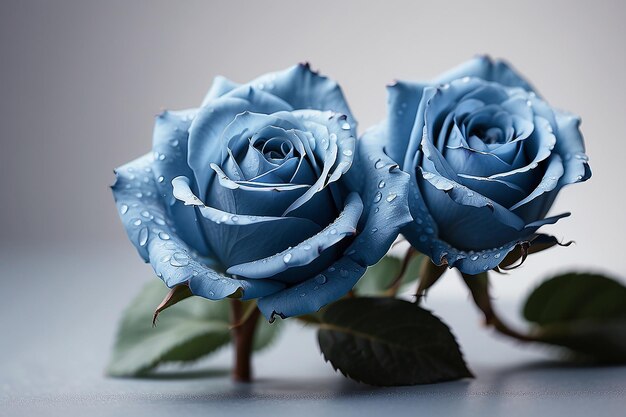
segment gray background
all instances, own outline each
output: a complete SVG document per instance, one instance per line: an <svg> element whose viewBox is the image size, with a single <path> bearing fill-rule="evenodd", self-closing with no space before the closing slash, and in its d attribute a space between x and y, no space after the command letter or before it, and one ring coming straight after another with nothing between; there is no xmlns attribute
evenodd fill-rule
<svg viewBox="0 0 626 417"><path fill-rule="evenodd" d="M56 405L60 415L66 403L89 409L92 400L107 407L139 407L159 397L163 411L173 398L159 396L174 390L182 396L192 388L162 381L135 385L100 378L120 310L152 274L134 252L117 217L108 185L113 181L112 169L150 150L153 116L163 109L179 109L198 105L215 74L222 74L239 82L304 61L341 83L362 131L385 117L386 84L395 79L427 79L482 52L507 59L529 78L553 105L581 114L594 176L588 183L564 190L552 212L572 211L574 216L544 230L578 244L533 256L525 266L510 275L494 277L494 292L503 309L515 317L522 294L546 274L578 266L626 276L623 237L626 227L623 205L623 129L626 94L625 3L617 1L474 1L470 2L256 1L182 1L33 1L3 0L0 6L0 242L0 397L27 415L31 407ZM384 398L406 398L408 410L412 409L412 396L422 392L430 405L457 412L465 405L511 409L522 406L535 411L582 398L592 406L595 399L609 410L623 400L624 370L550 370L518 374L515 370L549 354L498 342L481 333L459 281L450 276L432 292L433 304L461 336L471 366L479 370L477 382L371 394L385 410L394 405ZM287 370L264 361L263 375L283 381L266 392L242 391L226 382L222 398L308 398L316 408L315 398L327 398L338 380L327 365L311 387L294 375L323 366L312 343L292 354ZM271 358L290 351L295 338L283 338ZM213 383L193 387L199 392L216 392ZM593 384L571 387L577 378ZM337 388L352 394L352 385ZM288 389L292 377L296 388Z"/></svg>

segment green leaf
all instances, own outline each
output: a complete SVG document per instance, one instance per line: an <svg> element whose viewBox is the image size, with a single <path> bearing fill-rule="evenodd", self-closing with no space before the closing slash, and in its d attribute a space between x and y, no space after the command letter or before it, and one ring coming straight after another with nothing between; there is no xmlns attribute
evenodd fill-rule
<svg viewBox="0 0 626 417"><path fill-rule="evenodd" d="M381 259L378 263L368 268L365 274L357 283L355 287L356 293L360 296L373 296L380 295L388 289L401 270L402 264L402 259L394 256L387 255ZM422 254L415 254L410 260L405 272L401 279L401 285L407 285L418 280L420 268L426 257Z"/></svg>
<svg viewBox="0 0 626 417"><path fill-rule="evenodd" d="M626 318L599 320L579 320L568 323L551 324L539 328L535 336L536 340L541 342L568 348L573 354L572 358L576 360L596 362L611 364L621 364L626 363Z"/></svg>
<svg viewBox="0 0 626 417"><path fill-rule="evenodd" d="M530 294L523 309L523 315L527 320L541 325L585 319L600 320L621 317L626 317L626 288L617 281L601 275L585 273L568 273L551 278L545 281Z"/></svg>
<svg viewBox="0 0 626 417"><path fill-rule="evenodd" d="M168 294L168 289L160 280L152 280L129 305L123 315L118 331L110 362L107 368L107 374L113 376L124 376L128 377L144 375L161 364L171 362L191 362L209 354L230 342L230 300L212 301L199 297L189 297L172 305L159 315L156 327L152 327L152 319L155 309ZM278 332L279 326L270 325L261 319L255 337L255 348L261 349L269 345Z"/></svg>
<svg viewBox="0 0 626 417"><path fill-rule="evenodd" d="M576 356L586 360L614 363L626 363L626 288L617 281L601 275L585 273L568 273L547 280L531 293L523 309L524 317L537 325L533 334L535 340L567 348L574 352Z"/></svg>
<svg viewBox="0 0 626 417"><path fill-rule="evenodd" d="M406 301L392 298L354 298L341 300L330 305L323 314L323 321L318 332L318 341L322 352L326 360L348 377L372 385L387 386L410 385L452 380L472 376L466 365L454 336L443 322L428 311Z"/></svg>

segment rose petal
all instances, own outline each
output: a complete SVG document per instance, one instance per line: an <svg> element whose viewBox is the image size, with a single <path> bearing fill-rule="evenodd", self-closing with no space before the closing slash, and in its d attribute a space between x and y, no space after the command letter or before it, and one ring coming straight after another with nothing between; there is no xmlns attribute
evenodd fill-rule
<svg viewBox="0 0 626 417"><path fill-rule="evenodd" d="M182 283L189 282L193 293L215 300L220 299L242 291L244 298L253 298L273 293L283 288L283 284L266 280L247 281L225 277L210 267L216 260L201 258L183 241L170 224L164 202L158 193L155 178L150 178L148 182L136 181L135 175L151 167L153 155L146 155L121 167L116 170L116 181L112 188L120 216L129 238L145 261L150 262L157 275L171 288ZM205 292L194 292L198 287L201 282Z"/></svg>
<svg viewBox="0 0 626 417"><path fill-rule="evenodd" d="M227 271L228 273L249 278L266 278L280 273L288 269L309 264L318 257L320 253L344 239L345 237L355 235L357 224L363 210L363 203L357 193L352 193L347 197L345 208L336 220L317 234L293 247L269 257L242 264L231 266Z"/></svg>

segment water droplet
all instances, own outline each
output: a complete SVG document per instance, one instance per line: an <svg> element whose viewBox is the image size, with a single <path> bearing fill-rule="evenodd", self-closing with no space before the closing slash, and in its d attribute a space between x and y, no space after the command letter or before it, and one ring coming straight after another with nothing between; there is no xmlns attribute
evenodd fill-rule
<svg viewBox="0 0 626 417"><path fill-rule="evenodd" d="M378 185L378 188L382 188L381 189L385 187L385 181L383 180L381 180Z"/></svg>
<svg viewBox="0 0 626 417"><path fill-rule="evenodd" d="M332 132L329 136L329 138L331 141L335 141L337 139L337 135L333 133Z"/></svg>
<svg viewBox="0 0 626 417"><path fill-rule="evenodd" d="M120 213L123 215L127 213L129 208L128 205L124 204L123 203L120 207Z"/></svg>
<svg viewBox="0 0 626 417"><path fill-rule="evenodd" d="M348 271L344 269L340 269L340 274L342 277L346 277L350 274L349 273Z"/></svg>
<svg viewBox="0 0 626 417"><path fill-rule="evenodd" d="M345 150L341 153L343 153L343 155L348 156L352 156L353 154L354 153L350 150Z"/></svg>
<svg viewBox="0 0 626 417"><path fill-rule="evenodd" d="M498 253L494 255L494 258L498 259L499 257L500 259L501 253Z"/></svg>
<svg viewBox="0 0 626 417"><path fill-rule="evenodd" d="M375 227L371 229L371 234L373 234L377 232L378 230L379 229Z"/></svg>
<svg viewBox="0 0 626 417"><path fill-rule="evenodd" d="M378 208L377 206L374 210L374 213L378 213L380 210L379 206Z"/></svg>
<svg viewBox="0 0 626 417"><path fill-rule="evenodd" d="M344 122L341 127L344 130L350 130L351 127L349 123L348 122Z"/></svg>
<svg viewBox="0 0 626 417"><path fill-rule="evenodd" d="M326 283L327 282L327 278L322 273L315 278L316 283L319 283L317 284L322 285Z"/></svg>
<svg viewBox="0 0 626 417"><path fill-rule="evenodd" d="M168 233L164 232L160 232L158 235L160 239L164 240L168 240L170 239L170 235Z"/></svg>
<svg viewBox="0 0 626 417"><path fill-rule="evenodd" d="M488 259L489 258L489 254L483 254L482 258L484 259Z"/></svg>
<svg viewBox="0 0 626 417"><path fill-rule="evenodd" d="M477 255L473 255L469 258L473 261L475 261L480 257Z"/></svg>
<svg viewBox="0 0 626 417"><path fill-rule="evenodd" d="M144 195L140 192L138 192L134 195L138 198L142 198L143 196Z"/></svg>
<svg viewBox="0 0 626 417"><path fill-rule="evenodd" d="M170 260L170 265L177 267L181 267L186 266L188 265L190 261L188 256L185 254L181 252L177 252L172 255L172 256Z"/></svg>
<svg viewBox="0 0 626 417"><path fill-rule="evenodd" d="M466 77L463 77L461 81L464 83L466 83L470 81L470 77L468 76L464 76Z"/></svg>
<svg viewBox="0 0 626 417"><path fill-rule="evenodd" d="M336 268L332 266L328 268L329 273L330 272L334 272L336 269Z"/></svg>
<svg viewBox="0 0 626 417"><path fill-rule="evenodd" d="M179 145L179 141L175 139L176 140L172 140L170 143L172 147L177 147Z"/></svg>
<svg viewBox="0 0 626 417"><path fill-rule="evenodd" d="M380 169L385 166L385 163L380 159L378 159L374 165L375 169Z"/></svg>
<svg viewBox="0 0 626 417"><path fill-rule="evenodd" d="M374 203L379 203L377 202L381 201L382 197L382 193L381 192L377 192L375 195L374 200L373 198Z"/></svg>
<svg viewBox="0 0 626 417"><path fill-rule="evenodd" d="M159 160L161 161L165 160L166 156L165 154L160 154L158 157Z"/></svg>
<svg viewBox="0 0 626 417"><path fill-rule="evenodd" d="M422 175L424 179L428 180L434 178L434 173L430 172L424 172Z"/></svg>
<svg viewBox="0 0 626 417"><path fill-rule="evenodd" d="M487 266L486 264L483 268L484 271L487 271L489 268L488 264Z"/></svg>
<svg viewBox="0 0 626 417"><path fill-rule="evenodd" d="M418 217L417 219L416 217L416 220L417 224L421 224L420 225L424 222L423 221L422 219Z"/></svg>
<svg viewBox="0 0 626 417"><path fill-rule="evenodd" d="M143 210L141 213L142 216L146 218L149 218L150 217L150 213L146 210Z"/></svg>
<svg viewBox="0 0 626 417"><path fill-rule="evenodd" d="M292 258L292 254L290 253L288 253L283 256L283 260L285 263L289 263Z"/></svg>
<svg viewBox="0 0 626 417"><path fill-rule="evenodd" d="M239 219L239 217L235 215L231 217L231 221L233 222L237 222Z"/></svg>
<svg viewBox="0 0 626 417"><path fill-rule="evenodd" d="M301 247L305 250L309 250L313 247L309 244L305 244Z"/></svg>
<svg viewBox="0 0 626 417"><path fill-rule="evenodd" d="M387 203L388 202L392 202L397 196L398 195L394 193L390 193L386 198Z"/></svg>
<svg viewBox="0 0 626 417"><path fill-rule="evenodd" d="M147 227L143 227L140 231L138 237L138 242L141 247L145 246L147 244L149 233L149 231Z"/></svg>
<svg viewBox="0 0 626 417"><path fill-rule="evenodd" d="M159 176L157 180L159 183L163 183L164 182L164 178L163 176Z"/></svg>
<svg viewBox="0 0 626 417"><path fill-rule="evenodd" d="M474 192L470 191L468 191L467 194L468 197L472 197L474 196Z"/></svg>
<svg viewBox="0 0 626 417"><path fill-rule="evenodd" d="M220 218L220 222L226 222L228 220L229 216L226 214L225 214Z"/></svg>
<svg viewBox="0 0 626 417"><path fill-rule="evenodd" d="M532 102L529 100L527 100L526 103L527 106L530 107L532 106Z"/></svg>
<svg viewBox="0 0 626 417"><path fill-rule="evenodd" d="M333 229L330 229L330 234L333 235L337 234L337 230L335 228L331 228Z"/></svg>
<svg viewBox="0 0 626 417"><path fill-rule="evenodd" d="M161 218L156 217L152 220L157 224L163 226L166 224L164 220Z"/></svg>
<svg viewBox="0 0 626 417"><path fill-rule="evenodd" d="M142 221L140 219L136 219L133 223L134 226L138 226L142 224Z"/></svg>

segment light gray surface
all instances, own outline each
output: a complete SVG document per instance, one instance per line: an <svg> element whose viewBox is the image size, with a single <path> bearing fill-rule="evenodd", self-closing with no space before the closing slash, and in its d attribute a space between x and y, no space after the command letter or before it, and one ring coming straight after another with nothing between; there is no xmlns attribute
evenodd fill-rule
<svg viewBox="0 0 626 417"><path fill-rule="evenodd" d="M195 367L180 369L171 366L166 371L184 373L187 377L132 380L104 378L102 374L121 310L150 276L150 268L140 263L130 248L94 247L88 249L73 247L50 247L33 261L26 250L4 251L0 256L3 274L14 279L0 281L0 335L0 416L71 416L76 415L105 416L234 415L303 417L329 415L356 416L372 415L479 416L622 416L626 405L626 368L579 368L563 366L553 360L556 356L547 349L520 345L493 335L480 327L480 318L454 275L450 275L431 292L426 304L451 326L463 348L469 365L476 375L475 379L424 386L396 388L375 388L351 382L334 372L320 355L313 332L292 321L274 347L256 357L257 382L250 385L232 384L226 373L230 363L230 351L226 349ZM512 320L517 316L515 300L500 298L498 304Z"/></svg>

